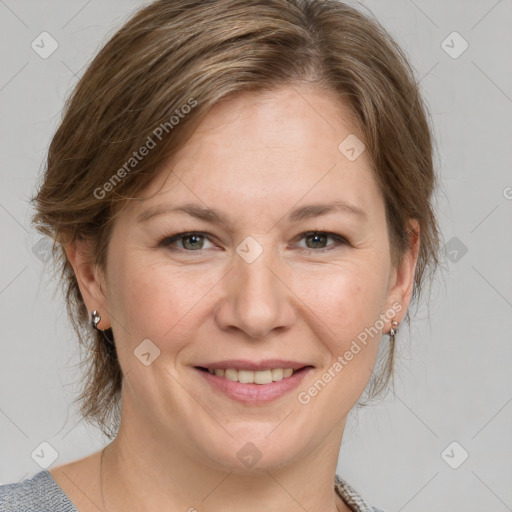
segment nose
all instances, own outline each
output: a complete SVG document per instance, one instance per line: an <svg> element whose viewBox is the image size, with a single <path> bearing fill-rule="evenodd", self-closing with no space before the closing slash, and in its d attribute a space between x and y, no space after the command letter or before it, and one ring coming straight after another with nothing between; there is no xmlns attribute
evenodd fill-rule
<svg viewBox="0 0 512 512"><path fill-rule="evenodd" d="M273 331L283 331L290 328L296 322L296 309L293 305L294 294L287 285L287 275L286 264L280 263L270 249L264 251L256 260L249 263L237 254L234 255L233 266L224 279L224 292L216 310L216 322L222 330L232 331L236 330L241 331L252 339L262 339Z"/></svg>

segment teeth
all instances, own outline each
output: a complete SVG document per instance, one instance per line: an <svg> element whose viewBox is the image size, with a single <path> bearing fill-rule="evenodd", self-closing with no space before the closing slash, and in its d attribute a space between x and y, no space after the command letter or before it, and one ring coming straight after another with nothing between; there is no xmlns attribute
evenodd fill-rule
<svg viewBox="0 0 512 512"><path fill-rule="evenodd" d="M259 384L268 384L272 382L273 381L272 376L272 371L270 370L264 370L266 371L251 372L249 372L254 374L254 383Z"/></svg>
<svg viewBox="0 0 512 512"><path fill-rule="evenodd" d="M272 382L276 382L289 377L294 373L294 370L290 368L286 369L278 368L276 369L270 369L258 371L254 371L230 369L208 369L208 372L217 376L225 378L229 380L247 384L251 383L262 384L268 384Z"/></svg>
<svg viewBox="0 0 512 512"><path fill-rule="evenodd" d="M284 370L282 369L272 369L272 380L275 381L279 381L283 379L284 377Z"/></svg>
<svg viewBox="0 0 512 512"><path fill-rule="evenodd" d="M233 369L226 369L225 372L225 378L229 380L236 381L238 381L238 371Z"/></svg>

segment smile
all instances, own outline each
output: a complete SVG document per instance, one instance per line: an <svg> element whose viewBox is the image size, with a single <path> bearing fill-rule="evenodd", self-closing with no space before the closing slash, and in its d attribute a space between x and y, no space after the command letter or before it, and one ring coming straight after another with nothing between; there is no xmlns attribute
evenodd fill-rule
<svg viewBox="0 0 512 512"><path fill-rule="evenodd" d="M312 366L295 364L295 368L287 367L286 363L279 367L274 363L272 369L259 364L257 369L249 369L244 363L245 368L234 368L227 364L223 367L219 364L215 364L215 368L208 366L196 366L195 370L200 374L208 386L215 392L245 405L259 405L270 402L284 396L297 387L309 371L313 370Z"/></svg>
<svg viewBox="0 0 512 512"><path fill-rule="evenodd" d="M239 370L231 368L226 369L206 369L210 374L227 379L231 381L247 384L258 384L262 385L269 384L272 382L277 382L292 376L292 375L296 370L289 368L276 368L256 371L244 370Z"/></svg>

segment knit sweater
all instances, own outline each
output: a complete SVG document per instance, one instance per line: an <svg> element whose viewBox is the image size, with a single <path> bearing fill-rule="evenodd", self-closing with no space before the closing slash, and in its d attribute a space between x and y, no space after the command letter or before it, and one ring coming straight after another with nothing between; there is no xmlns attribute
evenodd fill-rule
<svg viewBox="0 0 512 512"><path fill-rule="evenodd" d="M44 470L31 477L20 482L0 486L0 512L79 512L48 471ZM336 492L353 512L385 512L380 509L369 505L359 494L340 477L336 474L334 485Z"/></svg>

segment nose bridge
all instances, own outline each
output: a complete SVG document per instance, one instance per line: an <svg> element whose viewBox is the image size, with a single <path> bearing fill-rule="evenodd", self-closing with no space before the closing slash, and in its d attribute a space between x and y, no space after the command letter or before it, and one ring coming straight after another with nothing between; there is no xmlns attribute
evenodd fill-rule
<svg viewBox="0 0 512 512"><path fill-rule="evenodd" d="M234 256L233 269L228 275L229 282L226 300L218 319L226 326L235 326L244 331L252 338L263 337L275 328L289 326L293 321L293 309L287 289L275 274L282 268L278 256L267 238L267 244L258 242L251 237L247 237L237 248L237 252Z"/></svg>
<svg viewBox="0 0 512 512"><path fill-rule="evenodd" d="M272 253L272 249L268 247L253 261L248 261L242 257L238 257L236 263L239 279L237 287L239 291L244 292L241 298L251 299L251 297L255 298L265 299L265 303L270 306L273 301L277 300L278 288L275 275L270 269L276 266L276 259Z"/></svg>

